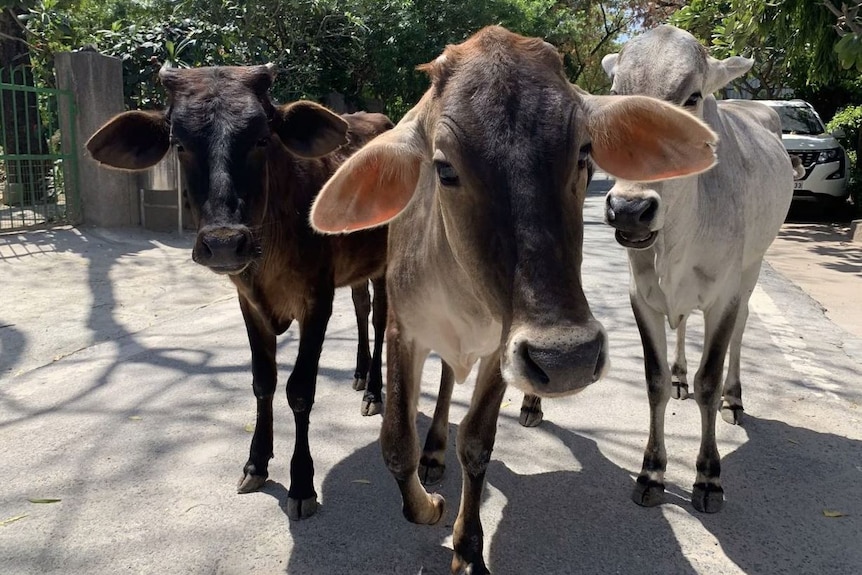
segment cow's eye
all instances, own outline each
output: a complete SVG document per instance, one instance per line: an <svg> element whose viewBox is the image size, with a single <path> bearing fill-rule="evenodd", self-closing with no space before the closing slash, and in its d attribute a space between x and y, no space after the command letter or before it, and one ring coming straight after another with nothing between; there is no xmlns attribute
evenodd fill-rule
<svg viewBox="0 0 862 575"><path fill-rule="evenodd" d="M698 102L702 99L702 95L700 92L696 92L689 97L685 102L683 107L692 107L696 106Z"/></svg>
<svg viewBox="0 0 862 575"><path fill-rule="evenodd" d="M609 92L610 95L614 95L612 96L618 95L618 92L616 90L612 89Z"/></svg>
<svg viewBox="0 0 862 575"><path fill-rule="evenodd" d="M453 166L447 162L441 161L435 161L435 166L440 184L444 186L457 186L459 183L459 177L457 172Z"/></svg>
<svg viewBox="0 0 862 575"><path fill-rule="evenodd" d="M587 164L589 160L589 156L591 152L591 144L585 144L580 148L578 158L578 169L581 170L587 167Z"/></svg>
<svg viewBox="0 0 862 575"><path fill-rule="evenodd" d="M259 148L265 148L269 145L270 139L269 135L264 137L257 140L257 141L255 145Z"/></svg>

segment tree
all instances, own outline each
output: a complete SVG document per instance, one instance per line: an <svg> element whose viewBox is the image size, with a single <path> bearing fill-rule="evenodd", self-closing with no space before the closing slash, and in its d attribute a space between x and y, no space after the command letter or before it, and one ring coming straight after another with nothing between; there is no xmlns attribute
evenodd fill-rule
<svg viewBox="0 0 862 575"><path fill-rule="evenodd" d="M41 201L45 198L51 162L25 157L34 154L48 153L47 137L43 132L36 92L5 88L0 90L2 109L2 142L5 158L7 202L14 201L30 205ZM26 37L26 29L19 19L27 11L20 2L0 4L0 82L27 87L34 86L29 44Z"/></svg>

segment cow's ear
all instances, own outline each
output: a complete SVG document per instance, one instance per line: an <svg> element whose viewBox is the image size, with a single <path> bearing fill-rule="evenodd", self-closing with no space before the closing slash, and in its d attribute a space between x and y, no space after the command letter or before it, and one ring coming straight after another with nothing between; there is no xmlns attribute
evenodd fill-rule
<svg viewBox="0 0 862 575"><path fill-rule="evenodd" d="M755 60L738 56L733 56L723 60L719 60L711 57L707 58L708 71L704 83L703 94L711 94L724 87L735 79L742 76L748 72L753 65Z"/></svg>
<svg viewBox="0 0 862 575"><path fill-rule="evenodd" d="M603 69L609 78L613 80L615 73L617 60L618 58L618 53L611 53L613 54L608 54L603 57L601 63Z"/></svg>
<svg viewBox="0 0 862 575"><path fill-rule="evenodd" d="M676 107L656 99L644 96L586 96L583 101L591 142L591 157L597 165L610 174L625 180L648 182L696 174L711 168L716 162L715 150L718 136L698 118Z"/></svg>
<svg viewBox="0 0 862 575"><path fill-rule="evenodd" d="M348 142L348 123L341 117L321 105L308 101L302 101L277 107L273 120L273 128L289 151L302 158L318 158L329 154Z"/></svg>
<svg viewBox="0 0 862 575"><path fill-rule="evenodd" d="M86 144L87 149L92 157L104 165L115 168L130 170L142 170L157 164L165 155L170 145L170 129L169 124L162 111L129 111L115 116L90 137Z"/></svg>
<svg viewBox="0 0 862 575"><path fill-rule="evenodd" d="M416 189L423 160L421 135L416 120L403 121L392 130L378 136L346 161L323 187L311 210L311 223L314 229L324 233L337 234L378 227L389 222L402 212L409 203Z"/></svg>

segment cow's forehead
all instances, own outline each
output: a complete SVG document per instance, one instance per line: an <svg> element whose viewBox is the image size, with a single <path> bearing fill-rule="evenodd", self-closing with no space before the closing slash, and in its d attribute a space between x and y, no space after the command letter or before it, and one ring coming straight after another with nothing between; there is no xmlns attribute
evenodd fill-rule
<svg viewBox="0 0 862 575"><path fill-rule="evenodd" d="M555 48L539 39L521 37L501 29L490 28L464 44L448 48L441 57L424 67L433 80L432 91L437 113L433 119L455 124L465 137L460 139L462 144L473 145L493 154L493 148L510 149L513 143L529 141L531 146L556 145L568 137L568 121L579 98L563 74L561 60Z"/></svg>
<svg viewBox="0 0 862 575"><path fill-rule="evenodd" d="M171 103L171 120L173 127L192 133L205 133L218 126L220 132L231 132L241 129L266 118L261 99L266 98L264 73L263 67L210 67L175 71L165 83L168 90Z"/></svg>
<svg viewBox="0 0 862 575"><path fill-rule="evenodd" d="M670 26L660 26L630 40L625 46L617 59L614 80L614 87L617 92L627 94L634 93L651 95L669 101L675 102L690 95L691 91L699 89L707 73L707 54L705 48L689 33Z"/></svg>

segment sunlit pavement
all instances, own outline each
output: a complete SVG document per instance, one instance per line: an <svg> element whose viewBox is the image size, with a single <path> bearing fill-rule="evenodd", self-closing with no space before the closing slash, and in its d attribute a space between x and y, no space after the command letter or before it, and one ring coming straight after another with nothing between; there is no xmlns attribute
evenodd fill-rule
<svg viewBox="0 0 862 575"><path fill-rule="evenodd" d="M460 472L454 450L454 431L469 402L471 383L455 389L447 475L437 490L447 498L447 513L437 526L415 526L402 519L398 490L383 464L377 441L380 417L360 417L361 394L351 390L356 327L348 290L339 291L322 358L311 433L321 511L309 520L291 524L284 512L294 425L282 387L296 354L296 328L280 339L280 384L276 404L276 454L264 492L239 496L234 489L248 451L254 414L248 345L231 285L189 261L191 238L140 231L64 230L0 238L0 350L0 470L0 573L141 573L448 574L450 534L460 496ZM607 378L574 397L544 401L545 423L531 430L517 425L521 394L511 389L504 402L482 510L487 563L495 574L858 573L862 558L862 359L844 344L852 338L826 318L818 304L767 266L755 295L743 350L744 426L717 423L726 506L718 515L697 514L689 501L700 434L699 412L693 400L670 403L667 414L668 457L666 504L642 509L628 499L647 438L647 408L640 343L628 303L626 255L600 217L607 181L598 176L587 199L583 280L594 313L610 333L612 368ZM419 425L423 434L432 412L439 362L432 359L426 367ZM700 354L700 320L694 317L689 332L689 365L693 374ZM52 503L31 503L28 499L60 499Z"/></svg>

